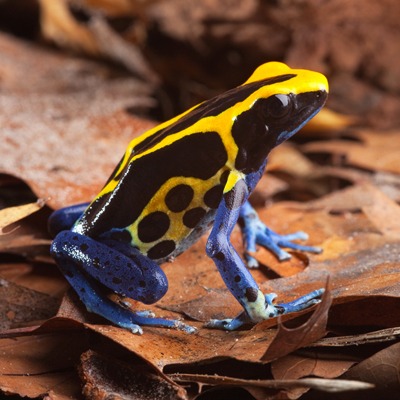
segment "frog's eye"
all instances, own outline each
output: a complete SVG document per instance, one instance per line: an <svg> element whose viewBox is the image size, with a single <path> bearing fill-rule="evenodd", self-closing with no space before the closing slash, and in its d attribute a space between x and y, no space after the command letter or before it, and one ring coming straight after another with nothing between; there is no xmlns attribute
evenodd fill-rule
<svg viewBox="0 0 400 400"><path fill-rule="evenodd" d="M275 119L280 119L288 115L292 108L292 101L288 95L280 94L276 94L278 95L271 96L268 100L266 107L265 113L267 117L271 117Z"/></svg>

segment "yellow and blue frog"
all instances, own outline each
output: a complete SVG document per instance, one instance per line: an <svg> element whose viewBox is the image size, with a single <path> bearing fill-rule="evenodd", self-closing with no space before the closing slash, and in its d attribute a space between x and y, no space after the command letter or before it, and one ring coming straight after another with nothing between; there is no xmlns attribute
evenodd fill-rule
<svg viewBox="0 0 400 400"><path fill-rule="evenodd" d="M248 200L264 171L270 151L293 135L323 107L328 94L328 82L322 74L306 70L292 69L283 63L272 62L261 65L244 84L196 106L176 117L148 131L130 143L122 159L97 197L91 203L64 208L53 213L49 221L50 231L56 235L51 247L51 252L61 270L89 311L99 314L115 324L137 333L143 332L141 326L160 326L193 332L194 328L179 321L158 318L148 311L133 311L109 299L105 289L150 305L164 296L169 286L166 277L159 265L183 252L211 228L206 247L207 255L212 258L227 287L244 309L235 319L209 320L208 327L234 330L245 324L252 324L283 314L305 309L320 301L324 289L318 289L290 303L274 304L275 294L263 294L230 241L231 232L240 217L246 250L252 253L258 244L271 250L281 261L291 257L282 247L302 251L319 252L321 249L295 244L292 240L308 238L305 233L299 232L289 235L280 235L272 231L261 222ZM247 263L251 268L256 265L256 260L247 254Z"/></svg>

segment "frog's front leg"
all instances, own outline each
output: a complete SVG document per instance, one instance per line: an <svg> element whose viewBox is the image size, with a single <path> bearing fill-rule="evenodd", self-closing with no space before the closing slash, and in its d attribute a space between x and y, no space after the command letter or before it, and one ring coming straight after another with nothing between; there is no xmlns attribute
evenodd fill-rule
<svg viewBox="0 0 400 400"><path fill-rule="evenodd" d="M263 294L256 283L240 257L230 242L230 236L239 216L240 210L247 200L249 193L249 189L245 180L238 177L231 180L237 182L225 193L217 211L215 222L207 243L207 254L212 257L227 287L243 307L245 311L234 319L212 320L207 324L208 327L221 328L231 330L236 329L245 323L255 323L283 314L305 309L319 302L324 289L316 290L292 302L274 305L275 294Z"/></svg>
<svg viewBox="0 0 400 400"><path fill-rule="evenodd" d="M244 240L246 251L246 258L249 267L258 267L258 263L255 258L247 253L256 251L256 244L260 245L270 250L277 256L280 261L288 260L292 257L288 252L282 249L283 247L298 251L316 253L321 253L321 249L317 247L301 245L291 241L296 240L307 240L308 236L306 233L301 231L286 235L280 235L268 228L259 218L257 213L247 200L240 210L240 224Z"/></svg>
<svg viewBox="0 0 400 400"><path fill-rule="evenodd" d="M103 243L88 237L72 231L62 231L56 237L51 246L51 252L61 270L88 310L102 316L120 327L126 328L135 333L142 333L141 326L148 325L182 329L188 332L193 332L194 328L188 326L179 321L156 318L149 312L133 312L112 301L106 296L105 287L123 296L127 296L147 304L153 303L160 299L167 291L168 285L165 274L156 263L143 255L135 249L120 242L109 239ZM121 251L124 247L126 251Z"/></svg>

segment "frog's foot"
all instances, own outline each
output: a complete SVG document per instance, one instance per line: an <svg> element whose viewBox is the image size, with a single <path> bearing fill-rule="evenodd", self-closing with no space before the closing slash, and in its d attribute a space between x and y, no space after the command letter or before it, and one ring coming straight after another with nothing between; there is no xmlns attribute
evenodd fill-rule
<svg viewBox="0 0 400 400"><path fill-rule="evenodd" d="M250 312L242 311L235 319L213 319L204 325L209 328L221 329L233 331L244 325L253 324L285 314L301 311L321 302L321 298L325 290L323 287L307 294L291 302L286 303L274 304L273 303L277 296L275 293L272 293L264 295L260 292L259 299L248 307Z"/></svg>
<svg viewBox="0 0 400 400"><path fill-rule="evenodd" d="M240 214L241 220L241 225L246 251L245 255L246 257L248 267L253 268L258 267L258 261L248 253L256 252L256 244L260 245L268 249L274 253L280 261L288 260L292 257L288 252L282 249L282 247L298 251L316 253L321 253L322 249L318 247L299 245L301 244L293 243L294 240L307 240L308 236L306 233L301 231L286 235L281 235L276 233L267 227L259 218L256 212L247 201L242 207Z"/></svg>
<svg viewBox="0 0 400 400"><path fill-rule="evenodd" d="M148 310L142 311L133 311L126 307L116 303L107 297L101 294L101 289L97 283L89 277L83 275L79 269L75 269L73 274L67 275L68 280L74 279L74 289L81 287L77 292L82 302L85 304L88 311L102 316L119 327L124 328L136 334L143 334L142 326L154 326L181 330L187 333L194 333L197 329L178 320L171 320L155 317L154 313Z"/></svg>
<svg viewBox="0 0 400 400"><path fill-rule="evenodd" d="M155 326L181 330L191 334L197 330L193 327L185 324L178 320L171 320L155 317L151 311L133 311L127 307L130 305L126 303L119 304L104 295L104 288L94 279L80 270L74 263L69 260L64 259L64 263L60 263L60 268L71 285L75 290L86 307L88 311L100 315L112 323L122 328L124 328L136 334L143 334L142 326Z"/></svg>

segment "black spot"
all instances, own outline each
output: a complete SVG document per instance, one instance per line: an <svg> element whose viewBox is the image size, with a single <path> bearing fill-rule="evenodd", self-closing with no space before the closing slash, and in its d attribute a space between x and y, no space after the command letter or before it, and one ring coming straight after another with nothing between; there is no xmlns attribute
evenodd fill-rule
<svg viewBox="0 0 400 400"><path fill-rule="evenodd" d="M220 178L220 182L224 187L228 179L230 172L231 171L227 170L223 172Z"/></svg>
<svg viewBox="0 0 400 400"><path fill-rule="evenodd" d="M241 277L238 275L236 275L234 279L235 282L240 282L241 281Z"/></svg>
<svg viewBox="0 0 400 400"><path fill-rule="evenodd" d="M251 302L255 302L257 300L258 294L258 290L256 288L250 287L246 289L245 295L248 301Z"/></svg>
<svg viewBox="0 0 400 400"><path fill-rule="evenodd" d="M168 215L163 212L157 211L149 214L140 221L138 225L138 229L137 233L140 240L145 243L149 243L157 240L161 238L168 230L170 225L170 221Z"/></svg>
<svg viewBox="0 0 400 400"><path fill-rule="evenodd" d="M221 184L216 186L215 186L210 189L205 193L204 198L204 203L209 207L213 209L217 209L219 205L222 197L223 191L224 186Z"/></svg>
<svg viewBox="0 0 400 400"><path fill-rule="evenodd" d="M170 254L175 250L175 242L171 240L165 240L160 242L148 250L147 255L150 259L159 259L164 258Z"/></svg>
<svg viewBox="0 0 400 400"><path fill-rule="evenodd" d="M113 277L112 281L113 283L118 285L122 283L122 280L121 279L117 277Z"/></svg>
<svg viewBox="0 0 400 400"><path fill-rule="evenodd" d="M180 212L186 209L190 204L194 196L194 192L192 188L188 185L184 184L180 184L171 189L167 194L165 198L165 202L167 206L171 211L176 212Z"/></svg>
<svg viewBox="0 0 400 400"><path fill-rule="evenodd" d="M201 220L205 215L207 211L200 207L196 207L189 210L183 215L183 224L189 228L193 228L196 227Z"/></svg>
<svg viewBox="0 0 400 400"><path fill-rule="evenodd" d="M85 251L90 247L86 244L84 243L80 245L80 250L84 252Z"/></svg>
<svg viewBox="0 0 400 400"><path fill-rule="evenodd" d="M133 287L129 287L128 290L129 292L133 292L134 288Z"/></svg>
<svg viewBox="0 0 400 400"><path fill-rule="evenodd" d="M144 157L140 157L125 166L118 183L113 191L98 198L88 207L79 223L82 230L87 236L96 237L115 228L125 228L137 220L144 209L162 185L173 177L187 177L207 180L214 176L225 164L227 160L227 152L217 131L191 134L150 153Z"/></svg>
<svg viewBox="0 0 400 400"><path fill-rule="evenodd" d="M144 280L140 280L139 282L139 286L143 288L146 287L146 282Z"/></svg>
<svg viewBox="0 0 400 400"><path fill-rule="evenodd" d="M80 289L81 294L82 293L86 293L86 289L83 287L81 288Z"/></svg>
<svg viewBox="0 0 400 400"><path fill-rule="evenodd" d="M216 259L220 261L224 261L225 259L225 254L224 256L223 252L218 252L215 256Z"/></svg>
<svg viewBox="0 0 400 400"><path fill-rule="evenodd" d="M244 180L240 179L235 185L233 189L228 192L224 195L226 205L228 209L233 210L238 208L242 206L246 200L248 195L248 189L246 184Z"/></svg>
<svg viewBox="0 0 400 400"><path fill-rule="evenodd" d="M73 240L76 241L78 240L78 236L73 236Z"/></svg>

